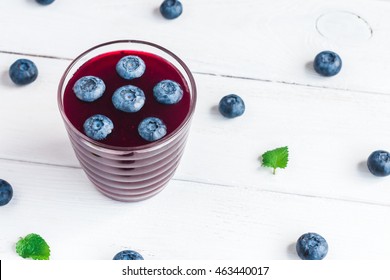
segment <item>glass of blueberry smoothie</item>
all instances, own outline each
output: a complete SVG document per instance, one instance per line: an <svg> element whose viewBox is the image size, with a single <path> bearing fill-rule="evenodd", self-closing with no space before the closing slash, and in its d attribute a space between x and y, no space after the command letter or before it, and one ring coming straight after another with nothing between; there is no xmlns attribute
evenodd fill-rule
<svg viewBox="0 0 390 280"><path fill-rule="evenodd" d="M105 195L113 199L123 201L140 201L151 197L162 191L174 174L183 153L196 103L196 87L194 79L190 71L183 61L174 54L160 46L149 42L133 40L121 40L101 44L86 51L76 58L66 70L61 79L58 90L58 105L71 143L81 166L92 183Z"/></svg>

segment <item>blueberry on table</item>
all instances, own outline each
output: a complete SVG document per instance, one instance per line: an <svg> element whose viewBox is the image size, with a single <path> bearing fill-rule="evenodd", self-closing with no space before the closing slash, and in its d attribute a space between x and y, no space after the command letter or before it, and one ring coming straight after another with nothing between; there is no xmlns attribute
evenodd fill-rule
<svg viewBox="0 0 390 280"><path fill-rule="evenodd" d="M56 0L36 0L36 2L42 5L48 5L54 2Z"/></svg>
<svg viewBox="0 0 390 280"><path fill-rule="evenodd" d="M182 98L183 96L183 92L180 85L177 83L171 80L164 80L155 85L153 89L153 93L155 98L159 103L166 104L175 104L179 102Z"/></svg>
<svg viewBox="0 0 390 280"><path fill-rule="evenodd" d="M368 168L371 173L376 176L382 177L390 175L390 154L386 151L381 150L377 150L377 151L372 152L368 158L367 163Z"/></svg>
<svg viewBox="0 0 390 280"><path fill-rule="evenodd" d="M219 111L224 117L229 118L234 118L240 116L244 113L245 109L245 105L243 100L242 99L242 98L237 95L233 94L232 94L225 96L220 100L219 105Z"/></svg>
<svg viewBox="0 0 390 280"><path fill-rule="evenodd" d="M123 79L129 80L140 77L144 74L146 67L145 63L141 58L137 56L130 55L124 57L120 59L116 66L116 70L120 77L125 78Z"/></svg>
<svg viewBox="0 0 390 280"><path fill-rule="evenodd" d="M178 17L182 14L183 10L183 7L180 1L176 0L165 0L160 6L160 12L164 18L169 19L174 19Z"/></svg>
<svg viewBox="0 0 390 280"><path fill-rule="evenodd" d="M73 87L73 90L78 99L79 99L86 102L92 102L96 100L102 96L106 88L104 81L97 77L93 76L85 76L76 81L76 82Z"/></svg>
<svg viewBox="0 0 390 280"><path fill-rule="evenodd" d="M20 85L26 85L31 83L35 81L38 75L38 70L35 64L35 63L30 60L26 59L18 59L10 66L9 71L9 75L11 79L15 84Z"/></svg>
<svg viewBox="0 0 390 280"><path fill-rule="evenodd" d="M327 76L328 77L333 76L339 73L341 69L342 65L342 61L339 55L334 52L330 51L323 51L318 54L315 58L313 63L315 71L319 74L323 76Z"/></svg>
<svg viewBox="0 0 390 280"><path fill-rule="evenodd" d="M112 131L114 127L113 123L109 118L105 116L100 114L97 114L92 116L85 121L83 126L85 134L89 137L95 140L104 140Z"/></svg>
<svg viewBox="0 0 390 280"><path fill-rule="evenodd" d="M9 203L13 196L13 189L12 187L7 181L0 179L0 206L3 206Z"/></svg>
<svg viewBox="0 0 390 280"><path fill-rule="evenodd" d="M326 240L320 235L316 233L304 233L297 241L296 246L296 250L299 257L303 260L321 260L327 255L328 251L328 244Z"/></svg>
<svg viewBox="0 0 390 280"><path fill-rule="evenodd" d="M144 258L142 256L142 255L135 251L131 250L125 250L118 253L114 256L113 260L144 260Z"/></svg>
<svg viewBox="0 0 390 280"><path fill-rule="evenodd" d="M112 102L115 108L122 111L127 112L133 113L138 111L144 106L146 97L143 91L139 88L135 86L131 85L127 85L119 88L115 91L112 97Z"/></svg>
<svg viewBox="0 0 390 280"><path fill-rule="evenodd" d="M166 126L161 119L154 117L149 117L141 121L141 122L138 127L138 132L141 137L145 140L150 142L158 140L165 136L167 133L167 128Z"/></svg>

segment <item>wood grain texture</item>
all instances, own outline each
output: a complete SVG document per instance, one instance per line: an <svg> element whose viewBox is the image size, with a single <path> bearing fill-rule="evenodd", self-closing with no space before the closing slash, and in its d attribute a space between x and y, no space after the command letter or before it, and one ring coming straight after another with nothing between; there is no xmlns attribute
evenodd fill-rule
<svg viewBox="0 0 390 280"><path fill-rule="evenodd" d="M185 12L176 21L166 21L158 13L158 0L126 1L55 1L51 6L42 7L31 1L0 1L0 24L4 40L0 40L0 177L12 183L16 195L10 204L0 209L0 259L19 259L13 249L18 237L33 232L43 235L52 247L52 259L110 259L120 250L130 248L137 250L148 259L297 259L293 244L301 234L312 230L322 234L329 242L330 250L327 259L388 259L390 252L389 232L390 196L388 178L375 178L367 171L366 160L372 151L379 149L390 150L388 125L390 100L388 81L390 5L387 1L360 0L356 1L252 0L183 1ZM151 199L140 203L121 203L108 199L97 191L83 173L70 145L57 106L57 87L60 77L72 58L87 48L105 41L124 38L142 39L159 43L176 53L188 64L194 73L198 88L198 103L185 153L173 179L162 193ZM338 50L345 65L338 76L328 79L313 73L311 62L316 53L324 49ZM8 76L8 67L19 57L27 57L35 61L39 69L39 77L33 84L21 87L13 85ZM271 170L260 167L259 156L265 151L287 145L290 149L290 160L287 168L273 176ZM225 119L218 113L217 104L222 97L230 92L240 95L246 103L246 112L241 118Z"/></svg>
<svg viewBox="0 0 390 280"><path fill-rule="evenodd" d="M165 21L157 11L161 1L157 0L130 1L124 0L107 1L99 0L84 0L82 4L65 1L59 1L47 7L38 7L34 1L19 1L12 3L3 0L0 4L1 16L0 25L8 27L2 29L3 38L8 38L0 41L0 50L5 51L73 58L86 49L102 42L122 38L141 39L156 42L175 52L187 62L193 71L252 78L256 79L316 86L388 93L386 66L385 60L389 59L387 51L390 47L388 36L390 25L384 19L390 11L389 4L385 1L356 0L334 1L279 0L271 2L264 0L227 1L185 1L183 15L175 21ZM332 49L340 54L344 62L344 68L341 74L331 79L324 79L313 73L310 65L316 54L325 49ZM340 12L347 12L350 16L342 17L340 23L336 22L324 36L317 29L317 20L325 15ZM31 32L25 26L32 26L34 36L28 36L28 43L19 40L19 36L27 35ZM361 34L366 32L366 24L373 35L367 40L361 40ZM332 28L337 35L332 37ZM14 16L22 13L23 18Z"/></svg>
<svg viewBox="0 0 390 280"><path fill-rule="evenodd" d="M255 189L247 189L189 182L173 179L163 192L151 199L140 203L122 203L113 201L98 193L79 169L0 161L0 166L4 177L12 179L15 191L15 196L12 203L2 209L1 224L7 226L2 228L0 251L3 259L19 259L12 249L19 236L23 236L28 232L39 232L51 245L53 259L110 259L120 250L130 248L137 250L148 259L297 259L293 244L301 234L307 231L321 232L330 243L329 259L381 259L390 253L388 237L390 233L390 228L382 225L390 213L390 207L369 205L364 203L283 194ZM374 235L378 242L370 242ZM20 177L20 168L24 171Z"/></svg>

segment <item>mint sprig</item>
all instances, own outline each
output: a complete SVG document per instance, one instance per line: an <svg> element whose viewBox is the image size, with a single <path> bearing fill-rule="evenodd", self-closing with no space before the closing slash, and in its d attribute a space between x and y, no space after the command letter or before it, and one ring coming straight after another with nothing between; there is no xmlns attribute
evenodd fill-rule
<svg viewBox="0 0 390 280"><path fill-rule="evenodd" d="M288 147L286 146L284 147L276 148L276 149L265 152L261 157L262 161L262 166L267 167L273 168L273 173L275 176L276 172L276 168L280 168L285 169L283 168L287 167L289 154Z"/></svg>
<svg viewBox="0 0 390 280"><path fill-rule="evenodd" d="M16 251L21 257L26 258L30 258L36 260L49 260L50 254L50 248L48 244L46 242L40 235L33 233L31 233L24 237L25 238L20 238L20 239L16 244Z"/></svg>

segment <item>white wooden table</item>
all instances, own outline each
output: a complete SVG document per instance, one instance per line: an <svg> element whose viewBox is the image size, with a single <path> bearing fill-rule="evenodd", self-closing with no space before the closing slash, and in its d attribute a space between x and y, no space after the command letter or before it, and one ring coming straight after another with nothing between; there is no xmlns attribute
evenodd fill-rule
<svg viewBox="0 0 390 280"><path fill-rule="evenodd" d="M274 259L278 260L297 259L294 247L298 237L305 232L317 232L326 238L329 244L327 260L344 259L387 259L390 255L390 178L378 178L370 174L366 166L366 160L370 153L379 149L390 150L390 2L375 0L326 1L322 0L213 0L182 1L185 10L179 19L169 21L162 18L158 10L161 0L93 0L71 1L56 0L51 6L40 6L33 0L1 0L0 5L0 131L0 177L13 185L15 198L7 205L0 208L0 259L20 259L14 248L18 238L32 232L42 235L50 245L52 252L51 259L90 260L110 259L121 250L132 249L141 253L145 259ZM98 192L83 173L70 145L56 102L57 85L63 72L72 59L84 50L97 44L116 39L137 39L155 42L174 52L186 62L194 74L198 88L198 103L185 153L174 177L164 191L151 199L137 203L124 203L111 200ZM39 77L34 83L19 88L9 80L8 68L17 58L30 58L39 67ZM343 60L343 70L333 78L322 78L312 70L312 60L318 52L329 49L338 52ZM290 160L287 168L272 175L271 169L260 167L259 156L265 151L287 145L290 149ZM246 112L241 118L225 119L219 114L216 107L221 97L231 92L240 95L246 103Z"/></svg>

